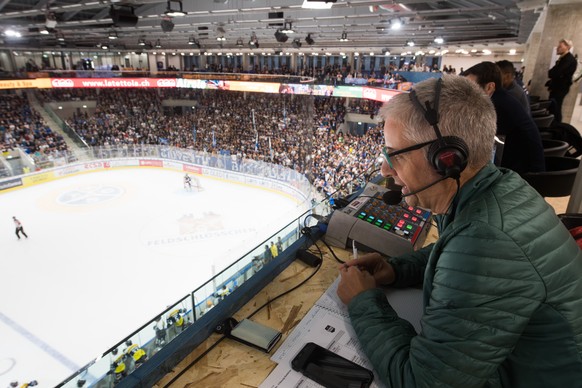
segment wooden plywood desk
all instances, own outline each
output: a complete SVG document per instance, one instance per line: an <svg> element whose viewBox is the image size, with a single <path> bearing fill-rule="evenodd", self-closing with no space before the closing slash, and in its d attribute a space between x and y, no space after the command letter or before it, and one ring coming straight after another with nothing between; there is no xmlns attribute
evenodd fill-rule
<svg viewBox="0 0 582 388"><path fill-rule="evenodd" d="M189 355L168 374L154 386L158 388L199 387L209 388L250 387L258 387L277 365L270 358L271 354L284 342L288 335L339 275L338 268L340 264L335 260L323 243L320 241L316 244L322 249L324 256L322 267L315 276L298 289L276 300L252 317L252 320L282 332L283 336L275 348L268 354L230 339L225 339L195 364L188 367L193 361L223 336L215 333ZM295 261L233 316L239 321L248 316L267 301L294 287L314 272L314 268L308 266L300 261ZM345 261L351 259L352 252L334 247L333 249L340 259ZM436 232L433 227L428 234L427 242L436 240ZM168 385L171 380L186 368L187 369L176 381ZM317 252L313 246L309 250Z"/></svg>

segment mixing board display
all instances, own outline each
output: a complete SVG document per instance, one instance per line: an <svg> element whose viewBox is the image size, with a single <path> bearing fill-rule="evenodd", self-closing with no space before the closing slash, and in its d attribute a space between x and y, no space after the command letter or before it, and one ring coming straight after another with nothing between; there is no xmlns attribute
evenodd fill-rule
<svg viewBox="0 0 582 388"><path fill-rule="evenodd" d="M381 186L369 183L363 193L344 208L333 213L329 223L325 237L325 241L331 245L343 248L350 248L354 240L358 246L363 246L388 256L395 256L409 252L422 245L426 237L430 224L431 213L427 210L406 205L403 201L402 205L388 205L382 199L382 194L387 190Z"/></svg>

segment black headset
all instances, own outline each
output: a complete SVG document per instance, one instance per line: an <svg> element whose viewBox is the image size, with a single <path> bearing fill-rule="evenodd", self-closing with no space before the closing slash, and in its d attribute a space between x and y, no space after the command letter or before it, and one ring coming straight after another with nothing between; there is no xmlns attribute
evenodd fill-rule
<svg viewBox="0 0 582 388"><path fill-rule="evenodd" d="M431 107L429 101L425 101L426 109L421 103L413 89L409 94L410 99L423 113L426 120L434 129L437 139L434 143L431 144L428 150L427 157L430 163L433 167L441 176L459 179L461 172L466 168L468 160L468 147L464 140L456 136L442 136L438 126L439 118L438 109L440 96L442 85L442 80L440 77L436 83L434 107Z"/></svg>

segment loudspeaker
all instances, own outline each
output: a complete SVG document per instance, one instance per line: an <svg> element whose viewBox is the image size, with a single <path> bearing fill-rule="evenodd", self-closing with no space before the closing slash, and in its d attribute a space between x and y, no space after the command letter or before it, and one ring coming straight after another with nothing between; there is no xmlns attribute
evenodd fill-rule
<svg viewBox="0 0 582 388"><path fill-rule="evenodd" d="M163 18L161 21L161 25L163 33L164 32L170 32L172 31L174 27L174 23L172 22L171 18Z"/></svg>
<svg viewBox="0 0 582 388"><path fill-rule="evenodd" d="M283 43L287 41L288 39L288 35L285 35L287 34L281 32L279 28L274 34L277 41L278 42Z"/></svg>
<svg viewBox="0 0 582 388"><path fill-rule="evenodd" d="M434 143L431 144L428 150L427 157L432 167L442 176L459 179L461 172L467 167L468 152L468 148L464 140L456 136L442 136L438 124L439 120L438 107L443 80L439 78L436 84L434 102L432 108L428 101L425 102L426 109L420 102L414 90L410 92L409 96L411 100L423 113L425 119L434 129L437 139Z"/></svg>
<svg viewBox="0 0 582 388"><path fill-rule="evenodd" d="M138 22L138 17L133 12L133 8L129 7L125 9L123 8L116 9L112 6L110 9L110 16L113 20L113 24L118 27L134 27Z"/></svg>

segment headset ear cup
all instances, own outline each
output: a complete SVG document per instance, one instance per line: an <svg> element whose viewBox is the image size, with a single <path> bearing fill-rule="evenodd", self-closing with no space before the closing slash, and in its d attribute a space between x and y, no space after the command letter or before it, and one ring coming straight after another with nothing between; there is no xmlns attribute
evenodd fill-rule
<svg viewBox="0 0 582 388"><path fill-rule="evenodd" d="M460 174L467 166L468 151L467 146L463 139L453 136L443 136L440 140L436 141L429 147L428 154L429 161L433 167L440 175L457 179L459 178Z"/></svg>

